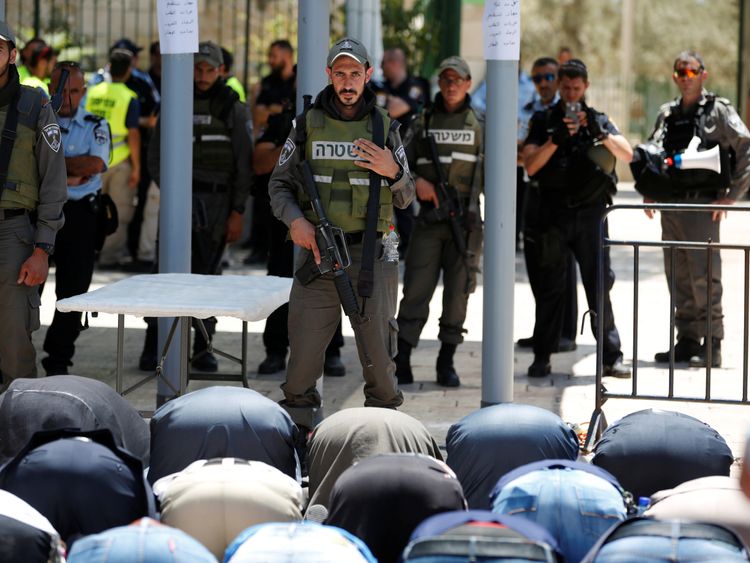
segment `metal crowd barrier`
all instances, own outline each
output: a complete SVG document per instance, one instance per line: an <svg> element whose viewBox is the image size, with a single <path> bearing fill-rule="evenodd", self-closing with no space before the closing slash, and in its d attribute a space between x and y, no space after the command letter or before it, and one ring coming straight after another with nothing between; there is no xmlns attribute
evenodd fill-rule
<svg viewBox="0 0 750 563"><path fill-rule="evenodd" d="M597 311L604 311L604 282L605 276L603 256L607 247L633 247L633 351L631 393L619 393L609 392L602 382L603 360L604 323L596 319L597 344L595 409L592 414L583 451L589 451L607 427L607 422L602 408L608 399L629 399L738 405L749 404L748 395L748 338L750 331L749 301L750 297L750 245L724 244L711 241L689 241L617 240L604 236L606 221L613 212L621 210L642 210L690 212L711 212L715 211L748 212L750 207L740 206L682 204L630 204L612 205L603 213L599 227L597 298ZM722 250L742 251L744 255L743 349L742 395L740 399L711 398L712 333L712 313L711 300L713 281L713 253ZM705 250L707 263L707 290L705 394L701 397L675 395L674 343L675 329L675 301L676 269L674 256L676 249ZM641 248L665 248L671 253L670 268L670 360L668 370L668 390L667 395L639 394L638 387L639 276L640 253Z"/></svg>

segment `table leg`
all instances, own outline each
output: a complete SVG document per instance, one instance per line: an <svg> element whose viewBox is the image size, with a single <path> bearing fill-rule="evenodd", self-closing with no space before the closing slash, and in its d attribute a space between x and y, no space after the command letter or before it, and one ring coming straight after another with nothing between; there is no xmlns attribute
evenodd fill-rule
<svg viewBox="0 0 750 563"><path fill-rule="evenodd" d="M124 350L124 315L119 313L118 317L117 340L116 375L116 389L118 394L122 395L123 383L123 376Z"/></svg>
<svg viewBox="0 0 750 563"><path fill-rule="evenodd" d="M242 326L241 361L241 365L242 379L244 387L249 388L247 364L247 331L248 325L247 321L243 321Z"/></svg>
<svg viewBox="0 0 750 563"><path fill-rule="evenodd" d="M180 320L180 347L181 351L180 360L180 385L179 394L182 395L186 392L188 382L188 378L190 342L190 335L191 317L182 317Z"/></svg>

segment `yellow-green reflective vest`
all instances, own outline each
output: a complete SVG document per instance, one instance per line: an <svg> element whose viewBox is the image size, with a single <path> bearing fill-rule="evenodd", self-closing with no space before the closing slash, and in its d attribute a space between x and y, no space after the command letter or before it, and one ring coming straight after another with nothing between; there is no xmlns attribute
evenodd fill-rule
<svg viewBox="0 0 750 563"><path fill-rule="evenodd" d="M426 135L431 134L435 137L441 164L449 184L453 185L459 193L469 195L475 170L478 160L482 142L482 127L473 110L469 108L464 111L455 113L434 113L423 118L430 129L424 128L419 139L418 156L416 164L416 173L430 182L437 183L437 175L434 168Z"/></svg>
<svg viewBox="0 0 750 563"><path fill-rule="evenodd" d="M26 65L19 65L21 66L17 66L17 69L19 77L19 81L22 83L27 78L31 75L30 71Z"/></svg>
<svg viewBox="0 0 750 563"><path fill-rule="evenodd" d="M306 159L310 162L323 207L332 223L347 232L365 231L367 208L369 197L369 171L355 165L354 140L360 138L372 139L371 115L359 121L346 121L334 119L318 109L310 109L306 117L307 136L305 150ZM378 219L378 232L388 232L393 213L392 194L386 179L381 179L380 204ZM305 218L317 225L318 220L309 204L309 199L302 189L298 196L304 210ZM385 135L387 136L391 122L384 110L378 109L383 118Z"/></svg>
<svg viewBox="0 0 750 563"><path fill-rule="evenodd" d="M88 89L85 109L95 115L105 118L110 126L113 150L109 166L112 167L122 162L130 156L130 149L128 143L128 129L126 125L126 117L131 100L137 98L136 94L123 83L111 82L102 82Z"/></svg>
<svg viewBox="0 0 750 563"><path fill-rule="evenodd" d="M38 88L49 98L49 93L48 84L44 81L33 75L29 75L21 80L20 78L20 83L25 86L32 88Z"/></svg>
<svg viewBox="0 0 750 563"><path fill-rule="evenodd" d="M244 88L239 80L234 76L230 76L226 81L226 85L237 93L241 102L244 103L246 102L246 93Z"/></svg>
<svg viewBox="0 0 750 563"><path fill-rule="evenodd" d="M6 183L0 198L0 208L21 208L31 210L36 209L39 199L39 181L38 168L34 148L38 118L43 103L42 94L37 89L21 86L20 98L17 106L19 111L16 138L11 155ZM8 106L0 107L0 130L4 129Z"/></svg>

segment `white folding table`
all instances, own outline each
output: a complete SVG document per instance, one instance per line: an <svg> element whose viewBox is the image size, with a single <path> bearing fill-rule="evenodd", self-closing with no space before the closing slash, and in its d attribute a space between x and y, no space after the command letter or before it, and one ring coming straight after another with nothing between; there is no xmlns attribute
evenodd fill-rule
<svg viewBox="0 0 750 563"><path fill-rule="evenodd" d="M174 274L147 274L133 276L81 295L59 300L56 305L60 312L78 312L109 313L118 315L116 376L116 391L124 396L149 381L162 375L163 363L177 327L178 320L182 319L180 337L184 352L180 360L180 379L179 390L174 388L165 378L161 378L177 394L184 394L189 379L188 366L190 318L199 319L199 329L205 333L202 320L214 316L234 317L242 320L242 354L239 358L218 350L209 341L209 350L240 364L241 374L196 374L193 379L242 381L247 388L247 323L265 319L276 309L288 301L293 279L273 276ZM174 317L156 372L123 391L124 315L148 317Z"/></svg>

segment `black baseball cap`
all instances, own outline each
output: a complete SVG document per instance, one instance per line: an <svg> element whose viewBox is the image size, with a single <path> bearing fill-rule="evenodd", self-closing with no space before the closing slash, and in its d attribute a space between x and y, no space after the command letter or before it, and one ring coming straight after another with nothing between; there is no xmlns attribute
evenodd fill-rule
<svg viewBox="0 0 750 563"><path fill-rule="evenodd" d="M138 47L133 41L128 38L121 38L114 43L110 49L110 51L117 49L127 50L134 55L141 51L143 47Z"/></svg>

